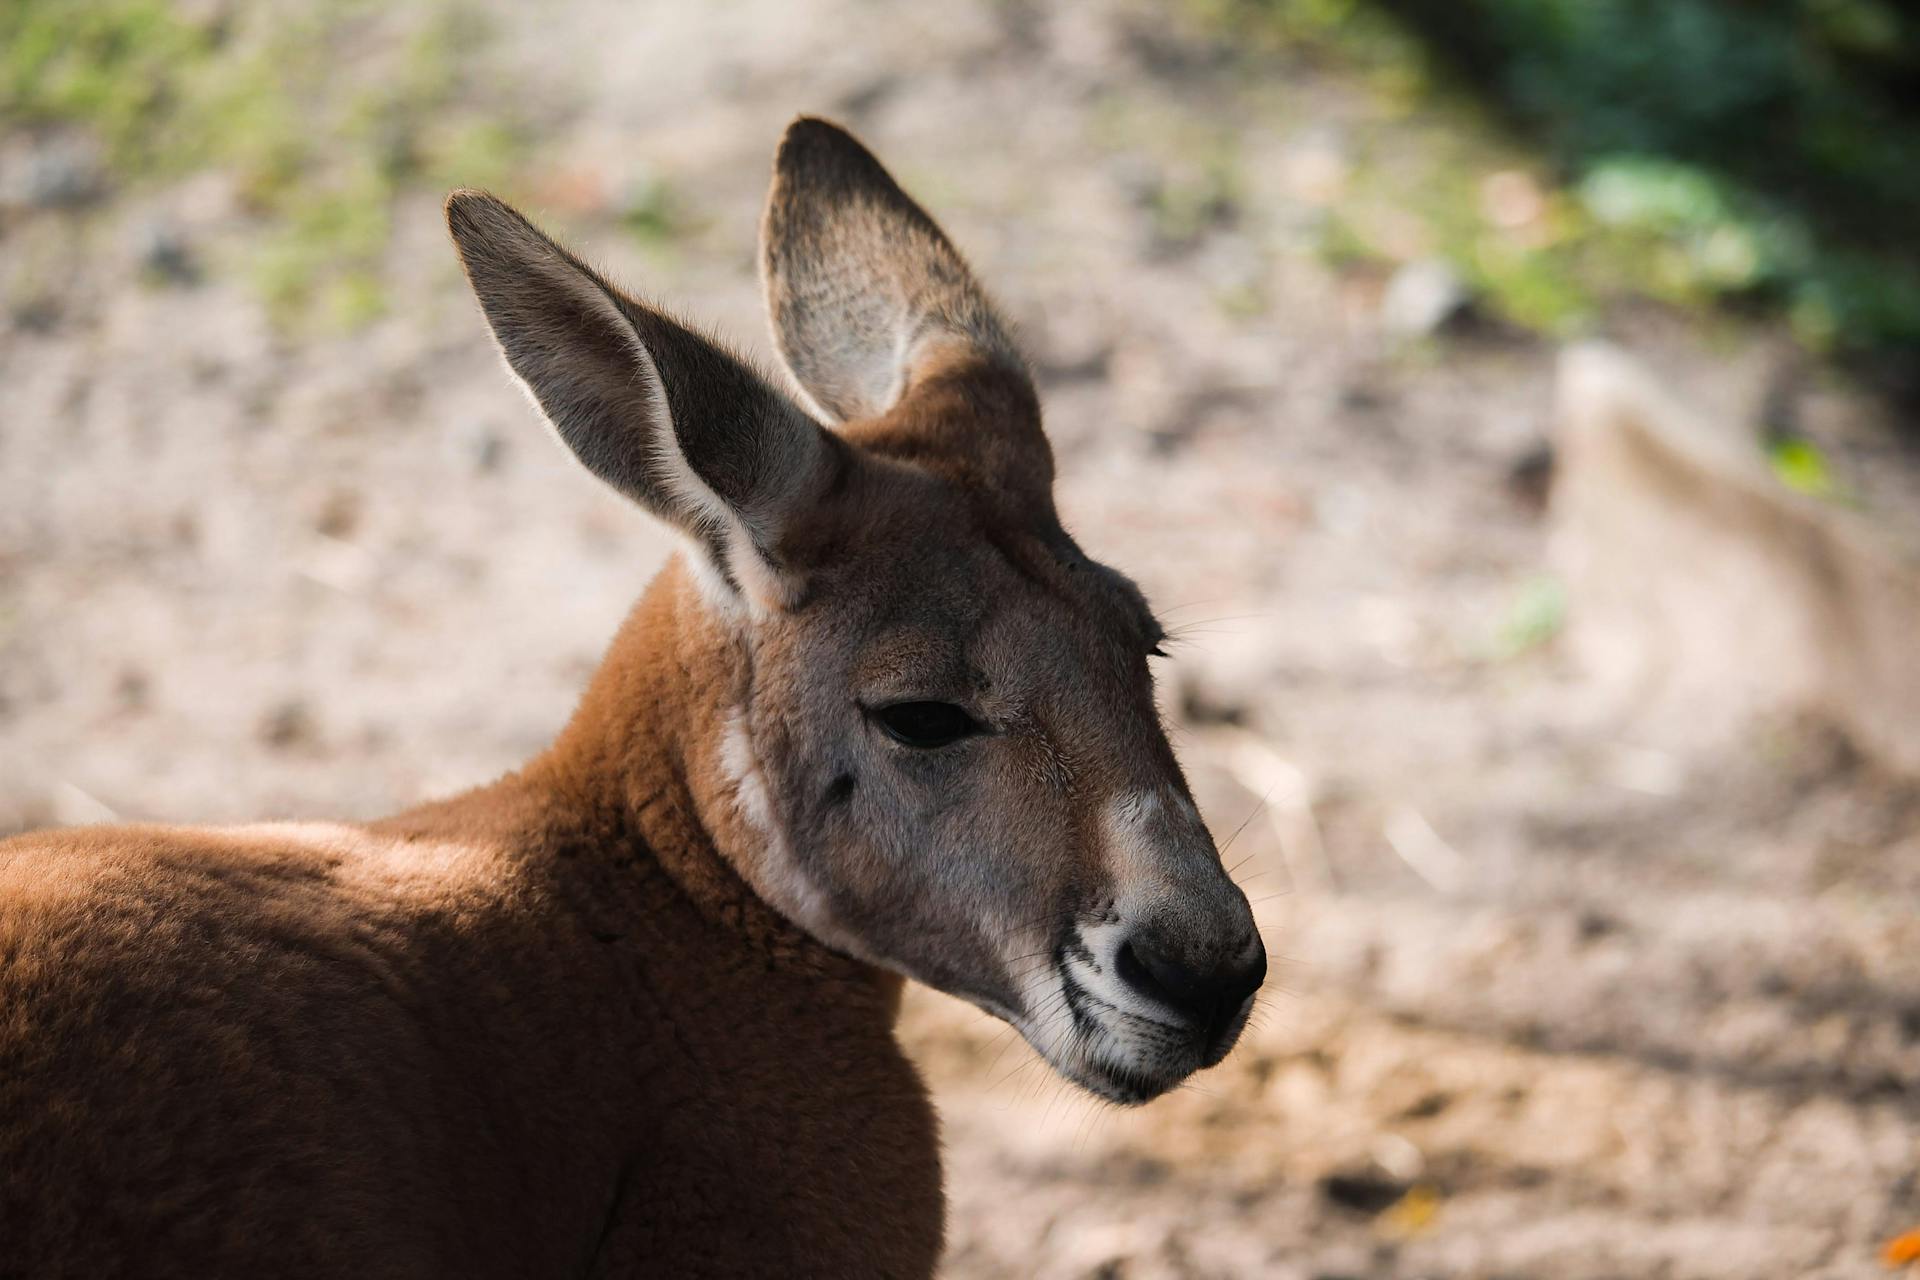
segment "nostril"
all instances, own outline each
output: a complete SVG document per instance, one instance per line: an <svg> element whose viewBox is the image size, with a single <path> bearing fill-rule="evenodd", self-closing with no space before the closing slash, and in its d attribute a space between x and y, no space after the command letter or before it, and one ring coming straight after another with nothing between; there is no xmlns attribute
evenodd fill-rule
<svg viewBox="0 0 1920 1280"><path fill-rule="evenodd" d="M1116 964L1120 978L1140 993L1204 1020L1209 1006L1220 996L1222 988L1217 976L1197 970L1156 949L1142 939L1127 939L1118 950Z"/></svg>
<svg viewBox="0 0 1920 1280"><path fill-rule="evenodd" d="M1165 989L1154 978L1151 971L1140 956L1131 940L1121 942L1116 957L1116 969L1121 980L1142 994L1155 999L1170 1000L1173 994Z"/></svg>
<svg viewBox="0 0 1920 1280"><path fill-rule="evenodd" d="M1265 979L1266 967L1264 949L1258 950L1249 962L1220 965L1198 970L1155 949L1146 939L1128 938L1117 948L1115 965L1118 977L1136 992L1183 1015L1205 1028L1230 1022Z"/></svg>

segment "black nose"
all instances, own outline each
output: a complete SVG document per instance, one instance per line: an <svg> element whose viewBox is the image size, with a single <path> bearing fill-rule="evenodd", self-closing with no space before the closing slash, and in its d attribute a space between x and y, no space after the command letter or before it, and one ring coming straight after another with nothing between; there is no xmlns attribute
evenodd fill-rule
<svg viewBox="0 0 1920 1280"><path fill-rule="evenodd" d="M1118 976L1137 992L1168 1007L1205 1032L1211 1044L1231 1025L1242 1006L1263 983L1267 966L1264 948L1255 942L1250 958L1242 947L1236 958L1201 967L1173 957L1146 937L1136 936L1122 943L1117 956Z"/></svg>

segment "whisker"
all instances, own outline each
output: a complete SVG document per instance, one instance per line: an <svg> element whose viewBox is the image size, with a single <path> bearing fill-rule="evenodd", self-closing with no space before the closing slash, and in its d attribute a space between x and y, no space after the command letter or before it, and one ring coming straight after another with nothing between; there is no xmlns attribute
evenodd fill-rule
<svg viewBox="0 0 1920 1280"><path fill-rule="evenodd" d="M1266 807L1274 786L1270 784L1254 808L1232 832L1225 843L1220 846L1220 854L1223 856L1247 827ZM1236 866L1243 864L1246 859L1243 858Z"/></svg>
<svg viewBox="0 0 1920 1280"><path fill-rule="evenodd" d="M1088 1108L1086 1113L1076 1131L1073 1148L1076 1153L1083 1152L1086 1143L1091 1139L1098 1122L1105 1117L1105 1110L1108 1105L1104 1099L1096 1099L1094 1105Z"/></svg>
<svg viewBox="0 0 1920 1280"><path fill-rule="evenodd" d="M996 1060L989 1072L990 1081L988 1087L989 1093L1006 1083L1021 1072L1044 1060L1036 1056L1016 1063L1003 1075L993 1079L991 1072L999 1067L999 1059ZM1002 1057L1007 1049L1012 1047L1012 1042L1002 1050Z"/></svg>
<svg viewBox="0 0 1920 1280"><path fill-rule="evenodd" d="M1218 596L1194 600L1172 605L1156 607L1155 612L1161 615L1220 602L1231 598L1224 596Z"/></svg>
<svg viewBox="0 0 1920 1280"><path fill-rule="evenodd" d="M1220 624L1261 619L1271 619L1274 615L1272 611L1257 611L1236 615L1220 615L1178 623L1167 630L1166 639L1179 643L1190 635L1215 628Z"/></svg>

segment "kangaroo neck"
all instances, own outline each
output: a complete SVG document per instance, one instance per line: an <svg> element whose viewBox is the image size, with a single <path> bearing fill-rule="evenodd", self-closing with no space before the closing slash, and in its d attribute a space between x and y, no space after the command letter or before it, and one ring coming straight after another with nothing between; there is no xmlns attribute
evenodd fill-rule
<svg viewBox="0 0 1920 1280"><path fill-rule="evenodd" d="M642 847L710 923L778 968L898 986L898 980L830 949L763 900L740 869L753 835L740 815L735 780L726 776L725 738L751 693L751 654L732 622L705 600L686 569L676 560L658 576L620 628L570 723L550 750L528 767L525 775L615 833L613 844Z"/></svg>

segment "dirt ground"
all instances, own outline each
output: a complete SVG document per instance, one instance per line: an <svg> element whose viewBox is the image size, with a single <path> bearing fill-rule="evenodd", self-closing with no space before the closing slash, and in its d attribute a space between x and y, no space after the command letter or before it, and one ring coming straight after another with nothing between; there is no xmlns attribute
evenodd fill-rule
<svg viewBox="0 0 1920 1280"><path fill-rule="evenodd" d="M532 205L626 281L766 355L750 249L773 140L800 109L849 122L941 217L1019 324L1042 380L1068 521L1091 552L1133 573L1180 635L1168 687L1185 762L1279 962L1253 1031L1231 1060L1170 1099L1124 1114L1070 1095L997 1023L934 994L915 994L902 1032L934 1082L947 1130L953 1277L1699 1277L1880 1276L1879 1242L1920 1222L1920 789L1884 775L1816 721L1784 716L1707 743L1593 690L1555 640L1546 516L1513 477L1548 434L1553 345L1488 327L1401 348L1382 331L1382 281L1312 253L1306 214L1358 102L1351 87L1305 68L1285 85L1213 75L1213 53L1133 5L772 3L637 6L587 0L561 9L501 5L483 59L541 123ZM0 255L58 279L57 303L0 316L0 831L109 817L195 820L374 815L490 777L536 751L560 725L614 626L667 550L663 536L560 456L500 371L425 192L398 209L386 316L352 334L287 336L237 280L156 283L141 269L156 219L203 252L247 221L215 175L114 192L84 209L0 206ZM1660 314L1627 314L1613 328L1713 412L1755 413L1771 347ZM1230 210L1172 236L1151 201L1196 137L1232 134L1243 178ZM690 218L669 244L638 242L617 226L617 193L666 179ZM1808 392L1815 418L1870 414L1825 383ZM0 169L28 164L47 137L0 141Z"/></svg>

